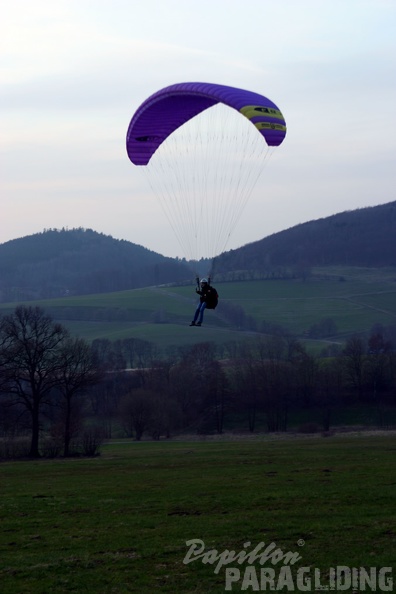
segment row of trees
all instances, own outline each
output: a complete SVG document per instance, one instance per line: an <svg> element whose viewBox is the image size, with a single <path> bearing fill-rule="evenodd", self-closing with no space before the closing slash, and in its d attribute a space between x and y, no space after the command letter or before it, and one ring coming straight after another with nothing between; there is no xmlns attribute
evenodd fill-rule
<svg viewBox="0 0 396 594"><path fill-rule="evenodd" d="M324 431L331 429L334 411L353 405L356 415L365 407L375 412L376 417L368 420L374 424L391 424L388 412L396 409L396 354L384 328L376 327L367 339L356 336L349 339L342 350L330 357L319 357L307 352L301 343L291 337L278 335L258 335L254 340L225 345L220 352L212 342L172 349L164 355L159 353L153 344L143 340L127 339L118 341L96 340L91 345L80 339L71 337L65 328L55 322L42 309L21 306L0 320L0 436L30 433L29 456L38 457L42 451L42 437L51 435L62 440L63 454L67 456L73 451L72 440L84 426L98 427L108 439L116 434L140 439L146 434L156 439L179 432L222 432L230 429L255 431L258 427L270 431L286 431L299 415L307 422L316 419Z"/></svg>
<svg viewBox="0 0 396 594"><path fill-rule="evenodd" d="M106 420L106 433L110 437L115 428L121 427L125 435L139 439L146 433L154 438L169 436L175 432L221 433L226 429L255 431L258 427L270 431L286 431L297 417L304 420L305 428L316 426L324 431L330 430L336 412L352 408L354 416L349 422L356 424L362 422L361 411L366 409L370 415L364 423L386 426L392 423L389 411L396 411L396 354L381 333L373 333L368 340L356 336L349 339L341 352L333 357L318 357L307 352L300 342L291 338L276 336L259 337L250 342L228 344L222 352L222 360L214 344L202 343L176 350L161 359L156 358L155 350L150 350L149 345L135 344L142 358L135 360L137 365L132 371L108 374L105 385L91 392L95 414ZM106 344L110 351L114 347L119 354L126 345L120 342ZM101 343L101 353L105 352L105 344Z"/></svg>

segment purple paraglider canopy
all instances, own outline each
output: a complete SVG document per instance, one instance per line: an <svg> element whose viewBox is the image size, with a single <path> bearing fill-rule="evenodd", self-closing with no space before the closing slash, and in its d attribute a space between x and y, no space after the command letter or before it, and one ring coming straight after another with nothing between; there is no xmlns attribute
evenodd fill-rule
<svg viewBox="0 0 396 594"><path fill-rule="evenodd" d="M171 85L155 93L145 100L137 110L130 123L127 134L127 150L130 160L136 165L147 165L155 152L168 136L185 123L205 110L217 104L222 103L238 111L244 116L249 119L263 137L269 146L277 146L281 144L286 134L286 125L282 114L277 106L267 98L259 94L249 91L232 87L207 83L194 83L190 82Z"/></svg>

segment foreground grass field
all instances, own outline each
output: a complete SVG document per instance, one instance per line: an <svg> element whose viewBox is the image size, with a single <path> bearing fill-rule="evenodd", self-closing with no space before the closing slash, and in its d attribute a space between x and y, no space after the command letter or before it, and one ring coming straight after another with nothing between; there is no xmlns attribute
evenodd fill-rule
<svg viewBox="0 0 396 594"><path fill-rule="evenodd" d="M364 435L281 439L265 437L252 440L121 443L107 444L99 458L43 461L5 462L0 465L0 590L2 594L43 593L148 593L163 592L176 594L225 592L225 566L215 573L216 563L204 563L199 559L187 564L183 563L187 550L186 541L200 538L208 549L243 551L245 543L251 542L250 550L263 541L267 546L274 542L283 552L297 553L302 558L291 568L305 567L320 568L325 584L331 566L391 568L396 558L396 444L394 434L382 436ZM232 585L232 591L241 591L241 581ZM240 569L242 579L246 565L229 564ZM259 574L260 565L257 560L254 564Z"/></svg>

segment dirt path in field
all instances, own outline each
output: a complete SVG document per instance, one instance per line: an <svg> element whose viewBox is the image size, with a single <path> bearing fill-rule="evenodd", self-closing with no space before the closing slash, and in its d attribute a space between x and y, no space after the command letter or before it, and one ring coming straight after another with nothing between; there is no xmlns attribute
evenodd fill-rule
<svg viewBox="0 0 396 594"><path fill-rule="evenodd" d="M162 294L166 295L171 298L176 300L185 302L187 301L189 302L194 301L194 295L191 296L191 298L180 295L171 291L172 290L167 290L163 288L159 288L153 287L149 289L153 292Z"/></svg>
<svg viewBox="0 0 396 594"><path fill-rule="evenodd" d="M395 318L396 314L388 310L387 310L370 305L357 301L350 297L343 297L344 300L356 305L380 312ZM373 293L376 294L380 294L383 292L376 292L378 293Z"/></svg>

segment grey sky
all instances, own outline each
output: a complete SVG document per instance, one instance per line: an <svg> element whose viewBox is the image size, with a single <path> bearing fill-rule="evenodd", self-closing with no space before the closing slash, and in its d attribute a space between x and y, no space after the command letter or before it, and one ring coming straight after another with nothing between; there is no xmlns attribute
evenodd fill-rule
<svg viewBox="0 0 396 594"><path fill-rule="evenodd" d="M126 239L166 255L183 256L171 229L139 169L130 164L125 149L125 133L134 111L148 95L169 84L186 81L214 82L249 89L268 96L281 108L288 126L287 138L271 159L263 178L263 185L256 189L227 247L234 248L297 224L343 211L395 201L396 131L396 3L392 0L252 0L248 4L231 0L153 0L149 2L130 0L2 0L2 18L0 22L1 76L0 115L1 203L0 242L56 227L88 227L120 239Z"/></svg>

